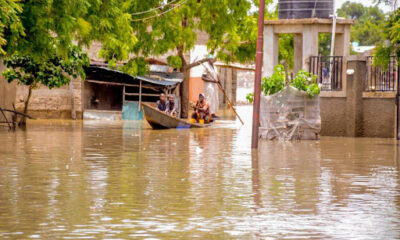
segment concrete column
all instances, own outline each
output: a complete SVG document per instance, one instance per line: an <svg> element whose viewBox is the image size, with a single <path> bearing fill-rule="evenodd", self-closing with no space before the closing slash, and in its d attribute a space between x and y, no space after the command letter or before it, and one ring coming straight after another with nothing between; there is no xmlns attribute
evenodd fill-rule
<svg viewBox="0 0 400 240"><path fill-rule="evenodd" d="M232 68L226 68L226 72L225 87L225 91L229 99L232 99Z"/></svg>
<svg viewBox="0 0 400 240"><path fill-rule="evenodd" d="M347 65L347 69L354 69L354 75L347 75L346 105L346 109L345 113L346 117L346 137L361 137L363 130L363 100L362 96L363 92L363 81L366 77L367 70L366 65L366 61L361 59L355 59L349 61Z"/></svg>
<svg viewBox="0 0 400 240"><path fill-rule="evenodd" d="M302 58L303 52L303 38L302 34L294 34L294 73L295 75L303 66L303 56Z"/></svg>
<svg viewBox="0 0 400 240"><path fill-rule="evenodd" d="M344 33L340 34L336 34L335 45L335 47L334 52L336 56L343 56L343 69L342 73L343 87L343 91L346 91L347 87L347 76L345 73L347 69L347 62L348 58L350 55L350 45L349 45L351 40L350 37L351 25L345 25L344 28Z"/></svg>
<svg viewBox="0 0 400 240"><path fill-rule="evenodd" d="M272 74L275 66L276 65L278 64L278 57L279 45L278 41L279 39L278 35L274 33L274 26L270 25L265 25L264 28L264 44L263 48L264 53L263 58L263 72L262 77L268 76Z"/></svg>
<svg viewBox="0 0 400 240"><path fill-rule="evenodd" d="M317 56L318 54L318 34L319 34L318 30L318 26L310 25L305 25L303 29L303 41L302 48L302 67L305 69L309 69L309 60L311 56Z"/></svg>
<svg viewBox="0 0 400 240"><path fill-rule="evenodd" d="M0 107L3 108L9 109L13 109L13 103L16 103L16 92L17 82L15 79L12 83L8 83L1 73L7 68L2 64L3 60L3 59L0 58ZM13 114L6 112L5 114L8 120L10 121L11 119ZM0 114L0 121L4 121L4 118L2 114Z"/></svg>
<svg viewBox="0 0 400 240"><path fill-rule="evenodd" d="M237 97L236 93L237 91L237 69L232 69L232 96L231 100L234 105L236 105L236 101Z"/></svg>
<svg viewBox="0 0 400 240"><path fill-rule="evenodd" d="M224 97L222 91L218 91L219 107L219 109L222 109L224 106ZM223 67L218 67L217 70L218 68L218 73L219 79L221 83L222 86L224 86L223 80L224 82L224 76Z"/></svg>
<svg viewBox="0 0 400 240"><path fill-rule="evenodd" d="M350 44L350 25L345 25L344 28L344 33L340 34L336 34L335 43L335 47L334 52L336 56L342 56L346 58L350 55Z"/></svg>

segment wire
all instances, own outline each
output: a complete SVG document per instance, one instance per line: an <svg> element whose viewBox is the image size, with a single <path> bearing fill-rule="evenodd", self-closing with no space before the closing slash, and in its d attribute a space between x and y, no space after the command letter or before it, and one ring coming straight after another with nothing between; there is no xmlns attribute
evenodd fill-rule
<svg viewBox="0 0 400 240"><path fill-rule="evenodd" d="M139 15L151 12L165 7L174 3L178 1L179 0L172 0L172 1L164 5L150 9L145 11L133 13L131 14L132 16Z"/></svg>
<svg viewBox="0 0 400 240"><path fill-rule="evenodd" d="M165 11L155 15L149 17L137 19L133 19L132 22L136 22L143 21L157 17L161 16L175 9L180 7L185 4L188 0L184 0L184 1L179 4L178 4L175 6Z"/></svg>

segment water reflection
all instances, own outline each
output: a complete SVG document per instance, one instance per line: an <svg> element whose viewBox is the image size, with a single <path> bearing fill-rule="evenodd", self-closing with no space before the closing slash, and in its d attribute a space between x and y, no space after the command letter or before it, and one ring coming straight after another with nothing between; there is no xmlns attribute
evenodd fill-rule
<svg viewBox="0 0 400 240"><path fill-rule="evenodd" d="M398 146L390 139L367 139L323 138L319 141L289 142L261 142L259 151L250 152L250 126L239 127L236 122L223 122L213 129L152 131L140 122L97 122L44 121L31 123L26 132L0 132L0 239L26 239L30 238L53 239L100 239L104 238L121 239L134 238L179 239L297 239L301 238L330 239L396 239L400 234L400 199Z"/></svg>

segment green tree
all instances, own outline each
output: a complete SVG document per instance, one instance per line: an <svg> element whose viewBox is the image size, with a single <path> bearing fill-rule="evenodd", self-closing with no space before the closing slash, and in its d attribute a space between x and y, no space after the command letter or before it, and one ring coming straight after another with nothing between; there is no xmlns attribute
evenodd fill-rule
<svg viewBox="0 0 400 240"><path fill-rule="evenodd" d="M376 6L367 7L360 3L356 3L347 1L337 11L338 16L343 17L347 19L352 19L356 22L352 25L351 34L351 41L355 41L360 43L360 45L375 45L378 43L383 41L383 25L384 27L386 17L382 10L381 10Z"/></svg>
<svg viewBox="0 0 400 240"><path fill-rule="evenodd" d="M374 64L379 65L385 68L389 65L390 56L394 54L399 62L400 60L400 8L391 14L385 26L384 27L383 34L385 41L381 42L378 46L374 54Z"/></svg>
<svg viewBox="0 0 400 240"><path fill-rule="evenodd" d="M55 87L60 87L69 84L72 76L74 78L80 77L85 80L85 73L83 69L84 66L88 66L90 62L86 53L82 52L80 48L76 47L72 47L68 50L68 54L67 58L54 57L50 58L45 61L38 61L33 58L15 53L10 57L5 59L4 62L8 69L2 73L3 75L9 83L15 80L20 84L28 86L29 88L28 96L26 100L23 113L27 114L29 102L33 89L41 85L47 86L51 89ZM25 118L24 116L19 124L25 124Z"/></svg>
<svg viewBox="0 0 400 240"><path fill-rule="evenodd" d="M19 18L18 14L22 12L22 7L17 1L13 0L0 0L0 56L6 53L3 48L7 43L5 36L7 34L9 38L14 38L12 39L18 38L18 36L23 34L23 27Z"/></svg>
<svg viewBox="0 0 400 240"><path fill-rule="evenodd" d="M102 42L102 48L98 55L111 63L128 59L136 42L134 31L131 25L131 16L126 10L125 3L129 1L111 0L100 1L96 0L60 0L56 1L46 0L29 0L16 4L15 1L8 0L7 2L15 3L9 7L11 13L16 15L13 22L22 26L17 27L5 22L4 33L4 39L8 42L4 47L10 57L15 52L21 55L25 55L37 60L45 60L54 56L67 57L69 48L78 43L79 46L89 46L94 41ZM8 6L0 1L0 8L2 9ZM17 35L12 33L18 32L14 29L23 30L21 34Z"/></svg>
<svg viewBox="0 0 400 240"><path fill-rule="evenodd" d="M112 68L119 61L127 60L132 52L137 40L131 25L132 15L127 12L126 3L130 1L112 0L99 1L95 0L59 0L55 1L49 0L28 0L24 1L0 0L0 41L1 51L6 53L4 64L9 68L3 74L9 82L15 80L20 84L29 86L28 98L25 102L24 113L27 111L32 90L40 84L52 88L61 86L70 83L70 77L80 76L84 79L83 67L89 63L88 56L80 51L82 46L89 46L94 41L100 42L103 46L98 55L104 58ZM135 74L138 68L135 64L129 64L125 70Z"/></svg>
<svg viewBox="0 0 400 240"><path fill-rule="evenodd" d="M257 15L251 12L253 0L224 0L220 1L210 0L184 0L180 1L172 0L166 3L162 0L151 0L142 5L136 1L131 1L129 6L130 12L135 13L155 8L155 11L149 11L144 14L137 15L133 15L133 21L132 25L136 32L137 41L135 52L137 56L145 57L151 55L158 55L169 54L168 63L184 72L184 80L181 86L182 112L182 117L187 117L189 108L188 99L188 74L190 69L203 63L216 59L227 62L245 62L254 59L255 53L257 34ZM208 49L208 54L202 58L191 62L188 60L187 55L194 46L199 32L203 32L208 35L208 39L205 43Z"/></svg>

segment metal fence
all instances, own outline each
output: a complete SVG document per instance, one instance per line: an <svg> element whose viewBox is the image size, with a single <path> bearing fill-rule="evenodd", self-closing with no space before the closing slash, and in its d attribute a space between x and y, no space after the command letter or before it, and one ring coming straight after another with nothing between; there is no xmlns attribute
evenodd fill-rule
<svg viewBox="0 0 400 240"><path fill-rule="evenodd" d="M338 91L342 90L343 84L343 56L310 56L309 72L318 76L318 81L322 86L322 91Z"/></svg>
<svg viewBox="0 0 400 240"><path fill-rule="evenodd" d="M372 92L381 92L396 91L396 83L398 75L398 68L395 56L391 56L388 66L387 65L385 69L379 66L374 66L373 61L373 56L367 56L367 63L368 75L366 79L365 87L365 91Z"/></svg>

